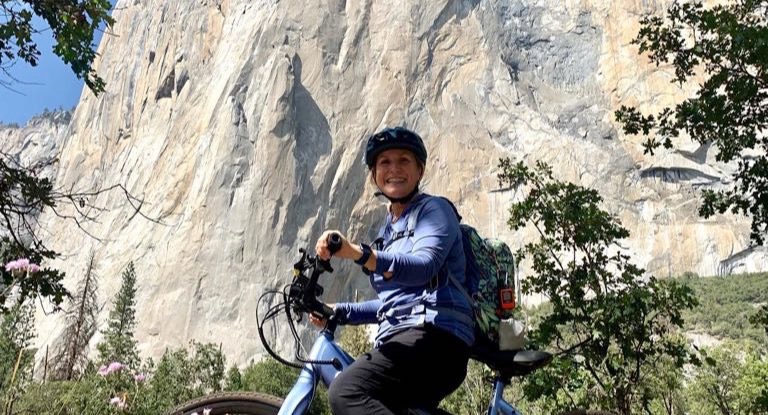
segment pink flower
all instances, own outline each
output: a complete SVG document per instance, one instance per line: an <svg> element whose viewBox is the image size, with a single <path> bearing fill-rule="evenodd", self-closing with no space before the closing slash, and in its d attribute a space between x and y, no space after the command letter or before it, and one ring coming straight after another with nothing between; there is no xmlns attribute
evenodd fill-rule
<svg viewBox="0 0 768 415"><path fill-rule="evenodd" d="M144 374L136 374L134 377L135 381L139 383L143 382L146 378Z"/></svg>
<svg viewBox="0 0 768 415"><path fill-rule="evenodd" d="M5 266L6 271L10 272L16 269L17 267L17 261L9 261Z"/></svg>
<svg viewBox="0 0 768 415"><path fill-rule="evenodd" d="M114 397L110 399L109 404L115 406L119 409L125 409L126 405L124 398L120 397Z"/></svg>
<svg viewBox="0 0 768 415"><path fill-rule="evenodd" d="M103 376L107 376L113 373L119 372L121 370L125 367L122 363L118 362L112 362L108 365L103 365L98 369L97 374Z"/></svg>
<svg viewBox="0 0 768 415"><path fill-rule="evenodd" d="M114 373L119 371L124 368L123 364L119 362L113 362L111 363L110 363L107 369L107 373Z"/></svg>
<svg viewBox="0 0 768 415"><path fill-rule="evenodd" d="M10 272L19 271L26 271L30 273L34 273L40 271L40 265L32 263L26 258L21 258L16 260L8 262L5 266L6 271Z"/></svg>

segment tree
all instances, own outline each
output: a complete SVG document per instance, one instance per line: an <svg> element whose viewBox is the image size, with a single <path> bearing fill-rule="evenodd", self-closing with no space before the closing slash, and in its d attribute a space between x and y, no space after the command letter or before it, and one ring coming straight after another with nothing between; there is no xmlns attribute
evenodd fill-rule
<svg viewBox="0 0 768 415"><path fill-rule="evenodd" d="M753 349L748 349L743 364L744 368L742 375L737 384L737 388L740 392L741 403L746 412L751 414L756 413L768 413L768 357L765 350L761 353Z"/></svg>
<svg viewBox="0 0 768 415"><path fill-rule="evenodd" d="M300 373L299 369L284 365L271 357L267 357L256 363L252 363L242 372L242 389L249 391L255 391L278 397L284 397L289 393L296 382ZM330 411L327 396L327 392L322 383L318 383L315 395L310 406L308 413L310 415L330 415Z"/></svg>
<svg viewBox="0 0 768 415"><path fill-rule="evenodd" d="M225 363L226 359L221 350L221 345L216 345L209 343L204 344L193 342L194 351L195 349L193 370L198 384L205 388L209 392L217 392L221 390L223 381L225 377Z"/></svg>
<svg viewBox="0 0 768 415"><path fill-rule="evenodd" d="M690 359L684 343L672 335L683 325L682 311L696 305L691 289L674 281L660 281L630 262L630 258L618 245L619 240L629 237L629 232L618 223L616 219L599 207L603 200L596 191L553 179L551 167L539 162L535 168L528 168L521 162L513 165L508 158L501 161L500 183L503 187L524 187L528 192L523 200L511 205L509 226L516 230L530 224L539 234L539 240L528 244L518 252L518 259L531 258L533 272L523 283L523 292L544 294L550 300L551 310L528 335L536 347L557 351L556 363L546 370L564 370L573 376L558 377L564 384L556 387L550 382L526 389L532 401L543 395L555 396L560 391L578 390L580 386L568 383L585 381L578 374L585 370L594 386L583 402L572 397L571 406L601 406L625 415L636 412L640 389L648 376L649 364L667 356L679 370Z"/></svg>
<svg viewBox="0 0 768 415"><path fill-rule="evenodd" d="M36 67L40 52L32 38L32 34L43 33L50 34L55 40L53 52L63 59L97 96L104 89L105 83L91 68L97 53L93 44L95 31L104 26L109 27L114 23L109 14L111 7L110 0L0 0L0 86L10 87L15 80L8 72L8 68L20 60ZM115 188L121 189L134 209L139 213L142 202L134 197L120 184L92 191L78 192L56 190L50 180L39 177L39 173L46 165L56 163L56 159L23 167L14 156L0 152L0 244L0 260L4 264L24 257L36 264L44 265L44 260L56 258L57 253L47 248L38 235L37 217L45 208L62 218L73 220L81 227L82 222L95 219L94 214L104 210L88 203L88 199ZM65 274L44 266L33 278L20 278L0 268L0 314L7 312L6 299L16 289L22 298L40 297L51 301L56 312L70 294L61 282ZM72 206L75 213L71 215L60 210L62 202ZM38 27L41 20L46 27Z"/></svg>
<svg viewBox="0 0 768 415"><path fill-rule="evenodd" d="M369 351L374 347L368 330L369 325L349 325L347 326L343 326L339 339L339 343L344 350L348 352L351 356L355 358Z"/></svg>
<svg viewBox="0 0 768 415"><path fill-rule="evenodd" d="M122 281L120 289L114 299L106 329L102 331L104 338L102 342L97 345L101 364L106 364L117 361L134 368L139 362L137 347L137 343L134 337L134 331L136 323L135 311L136 301L136 276L133 262L130 262L122 274Z"/></svg>
<svg viewBox="0 0 768 415"><path fill-rule="evenodd" d="M683 374L671 359L666 357L656 361L648 370L649 376L641 387L640 398L641 405L646 413L650 413L666 415L682 415L687 413L686 407L685 388L686 380Z"/></svg>
<svg viewBox="0 0 768 415"><path fill-rule="evenodd" d="M481 363L474 360L470 360L467 369L467 374L465 379L461 386L441 402L440 407L452 414L461 415L473 415L486 413L490 401L492 397L492 384L487 380L490 378L491 370Z"/></svg>
<svg viewBox="0 0 768 415"><path fill-rule="evenodd" d="M97 321L99 309L97 297L98 283L95 271L95 254L91 251L86 268L85 274L79 285L76 296L72 301L66 315L66 325L60 341L54 354L52 376L55 380L71 380L81 371L85 368L88 362L88 345L97 328Z"/></svg>
<svg viewBox="0 0 768 415"><path fill-rule="evenodd" d="M20 258L25 258L36 264L41 264L43 260L55 258L55 253L47 249L36 236L35 229L37 224L35 219L44 207L54 208L55 204L53 185L47 178L39 178L30 170L17 165L9 155L0 153L0 211L3 232L0 232L0 259L4 265ZM18 288L20 300L33 297L38 294L51 299L56 306L60 305L69 294L61 282L64 275L56 270L46 268L39 270L30 279L24 273L15 273L5 267L0 267L0 314L6 311L6 302L13 289Z"/></svg>
<svg viewBox="0 0 768 415"><path fill-rule="evenodd" d="M34 317L34 305L30 302L16 303L2 319L0 323L0 391L7 391L18 385L21 374L25 373L31 367L35 351L30 349L35 336Z"/></svg>
<svg viewBox="0 0 768 415"><path fill-rule="evenodd" d="M768 408L760 398L765 395L768 382L768 361L761 357L755 348L746 342L740 343L727 343L716 348L702 350L704 363L696 371L690 383L688 393L692 404L689 413L697 415L711 414L734 415L764 413Z"/></svg>
<svg viewBox="0 0 768 415"><path fill-rule="evenodd" d="M227 372L224 390L229 391L237 391L243 389L242 379L242 375L240 371L237 366L232 366Z"/></svg>
<svg viewBox="0 0 768 415"><path fill-rule="evenodd" d="M758 245L764 243L768 234L768 108L768 5L765 0L739 0L705 10L700 1L672 3L665 18L653 16L642 18L640 31L633 43L639 45L640 53L648 53L650 60L656 64L670 64L676 73L674 81L683 84L695 76L703 76L705 80L694 95L673 108L666 108L656 115L643 115L637 108L622 106L616 113L617 120L622 124L625 133L651 135L644 144L647 153L651 153L662 145L668 149L673 147L673 139L686 135L703 146L713 145L718 151L715 159L724 163L735 162L739 165L733 179L733 187L725 190L705 190L699 212L704 218L731 210L751 217L751 239Z"/></svg>
<svg viewBox="0 0 768 415"><path fill-rule="evenodd" d="M763 305L758 311L757 313L750 317L750 322L758 327L764 327L765 335L768 336L768 305Z"/></svg>
<svg viewBox="0 0 768 415"><path fill-rule="evenodd" d="M55 41L53 52L69 65L77 77L84 80L87 86L97 95L104 90L105 83L91 67L97 54L93 43L95 32L104 25L111 26L114 22L109 13L111 6L109 0L1 0L0 11L4 18L0 26L0 68L8 78L14 79L8 74L8 67L19 59L35 67L41 54L32 38L33 34L41 33L49 29L34 26L33 16L38 16L47 24ZM0 80L0 85L9 86L9 81Z"/></svg>
<svg viewBox="0 0 768 415"><path fill-rule="evenodd" d="M177 404L204 394L204 391L191 386L195 378L194 373L194 363L190 357L189 352L185 349L178 349L172 351L168 350L164 353L156 367L151 370L153 372L152 381L148 391L143 398L157 403L156 405L167 410Z"/></svg>

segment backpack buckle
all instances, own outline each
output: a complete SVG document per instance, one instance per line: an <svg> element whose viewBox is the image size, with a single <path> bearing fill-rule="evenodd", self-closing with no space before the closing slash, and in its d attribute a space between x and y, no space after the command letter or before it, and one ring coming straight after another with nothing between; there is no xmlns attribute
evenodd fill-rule
<svg viewBox="0 0 768 415"><path fill-rule="evenodd" d="M438 288L439 284L439 273L437 274L435 274L430 280L427 285L430 290L434 290Z"/></svg>

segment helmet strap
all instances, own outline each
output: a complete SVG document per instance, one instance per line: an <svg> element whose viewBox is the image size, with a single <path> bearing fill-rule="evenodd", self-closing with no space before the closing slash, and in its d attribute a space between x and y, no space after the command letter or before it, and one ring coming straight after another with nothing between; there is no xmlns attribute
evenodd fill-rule
<svg viewBox="0 0 768 415"><path fill-rule="evenodd" d="M385 193L377 186L379 190L373 194L377 197L379 196L383 196L388 199L392 203L407 204L411 200L419 193L419 187L418 182L413 191L407 195L403 197L399 198L395 198L391 197Z"/></svg>

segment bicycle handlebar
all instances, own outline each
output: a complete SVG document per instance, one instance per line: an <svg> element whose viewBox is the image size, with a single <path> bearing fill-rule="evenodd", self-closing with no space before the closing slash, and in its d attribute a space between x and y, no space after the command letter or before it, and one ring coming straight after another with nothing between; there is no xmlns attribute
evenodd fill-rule
<svg viewBox="0 0 768 415"><path fill-rule="evenodd" d="M259 322L257 305L257 320L259 336L267 352L278 361L289 366L301 368L297 363L287 361L270 348L263 331L263 326L265 322L277 316L281 310L285 312L292 333L298 345L299 337L295 328L292 310L297 314L296 321L300 322L304 313L310 313L327 320L326 330L334 333L336 326L336 319L335 310L318 299L323 293L323 287L317 284L319 276L324 272L333 272L330 261L321 259L308 253L306 249L300 248L301 257L293 266L293 279L283 292L283 303L270 308L264 321ZM339 233L331 233L328 237L328 248L332 255L338 252L342 246L342 239ZM342 364L336 359L326 361L320 360L307 360L299 355L300 348L296 348L296 358L299 362L317 364L330 364L340 370ZM279 293L279 291L273 290L267 293Z"/></svg>
<svg viewBox="0 0 768 415"><path fill-rule="evenodd" d="M336 311L322 302L317 298L323 293L323 287L317 284L318 278L323 272L334 272L329 260L323 260L315 256L309 255L305 250L301 249L302 257L294 266L294 280L291 285L289 296L289 301L297 312L302 313L314 313L319 316L326 319L334 317ZM337 233L331 233L328 237L328 248L333 255L340 250L342 246L342 242L341 235ZM309 277L306 276L306 271L311 271Z"/></svg>

